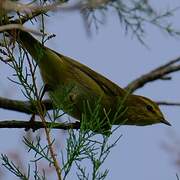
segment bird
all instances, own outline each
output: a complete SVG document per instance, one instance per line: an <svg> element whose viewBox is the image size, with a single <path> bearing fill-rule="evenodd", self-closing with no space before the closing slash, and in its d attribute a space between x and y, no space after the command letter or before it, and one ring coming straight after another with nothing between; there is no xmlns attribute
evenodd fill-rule
<svg viewBox="0 0 180 180"><path fill-rule="evenodd" d="M112 125L130 125L143 126L161 123L171 126L171 125L165 118L162 112L156 103L149 98L143 96L132 94L127 91L116 84L99 73L71 58L55 51L47 47L41 43L28 32L20 30L8 32L32 57L39 67L42 78L50 97L54 103L58 106L66 113L77 120L81 123L85 121L86 126L85 127L95 132L105 134L110 132Z"/></svg>

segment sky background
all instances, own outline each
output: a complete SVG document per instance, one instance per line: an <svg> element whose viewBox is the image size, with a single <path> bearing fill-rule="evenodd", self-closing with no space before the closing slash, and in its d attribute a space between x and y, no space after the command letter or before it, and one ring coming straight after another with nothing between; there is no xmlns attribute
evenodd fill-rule
<svg viewBox="0 0 180 180"><path fill-rule="evenodd" d="M52 14L51 18L47 19L46 25L47 27L47 32L56 34L56 37L47 42L47 46L61 53L69 56L90 67L96 71L102 74L117 84L121 87L125 87L131 81L145 73L175 58L180 56L180 38L176 39L171 37L154 27L147 25L147 35L144 39L149 48L144 47L136 38L130 35L125 35L124 30L120 24L116 13L111 11L108 14L106 25L100 27L98 33L93 33L93 37L88 37L83 25L82 17L78 12L68 13L60 12ZM166 119L173 125L171 127L161 124L144 127L128 126L121 127L116 134L117 136L122 134L123 136L117 145L112 151L105 163L104 167L110 169L107 179L117 180L122 179L128 180L132 179L145 180L159 179L168 180L176 180L176 172L180 175L179 170L174 163L174 153L169 153L164 149L164 144L173 144L176 136L180 138L180 107L161 106L161 109L165 115ZM180 72L173 74L171 81L163 81L159 80L148 84L134 93L142 95L158 101L163 100L180 102L179 84L180 78ZM22 153L26 155L20 135L25 135L24 130L8 129L0 129L0 153L6 153L11 152ZM24 99L20 94L20 89L7 80L7 76L12 76L12 71L1 63L0 66L0 82L2 87L0 93L1 96L17 99ZM12 112L0 109L1 119L3 120L12 118L17 119L28 120L29 116L19 113ZM159 9L174 7L180 4L178 0L161 0L151 2ZM178 14L173 20L177 28L179 25ZM15 176L8 175L5 179L11 179ZM176 144L180 147L180 143L176 140Z"/></svg>

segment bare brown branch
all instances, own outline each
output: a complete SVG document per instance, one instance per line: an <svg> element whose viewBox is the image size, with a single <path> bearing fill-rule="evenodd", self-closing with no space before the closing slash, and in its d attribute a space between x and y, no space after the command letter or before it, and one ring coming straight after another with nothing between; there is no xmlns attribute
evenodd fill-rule
<svg viewBox="0 0 180 180"><path fill-rule="evenodd" d="M0 108L5 108L3 109L11 110L19 112L24 112L22 113L30 114L34 113L37 114L36 108L34 106L33 108L33 103L29 101L26 101L14 100L6 98L0 97ZM53 108L52 103L50 100L45 100L41 102L43 103L43 104L46 108L46 110L49 110Z"/></svg>
<svg viewBox="0 0 180 180"><path fill-rule="evenodd" d="M125 87L125 89L129 90L129 91L133 92L138 89L142 87L146 84L153 81L158 80L164 80L164 77L167 80L166 76L174 72L180 71L180 61L180 57L177 58L153 70L148 73L145 74L134 80ZM169 76L168 79L170 79ZM178 62L179 64L177 64Z"/></svg>
<svg viewBox="0 0 180 180"><path fill-rule="evenodd" d="M6 121L0 121L0 128L19 128L28 129L37 130L41 128L44 128L44 124L43 123L39 121L35 121L32 123L31 123L28 121L22 121L12 120L8 120ZM77 122L73 123L60 123L50 122L46 122L46 126L47 128L56 129L61 129L65 130L72 129L79 129L80 127L80 123Z"/></svg>

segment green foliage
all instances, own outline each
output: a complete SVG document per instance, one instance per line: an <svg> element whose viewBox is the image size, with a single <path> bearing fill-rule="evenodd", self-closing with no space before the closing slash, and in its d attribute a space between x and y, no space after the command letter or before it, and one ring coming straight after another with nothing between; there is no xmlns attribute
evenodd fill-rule
<svg viewBox="0 0 180 180"><path fill-rule="evenodd" d="M13 174L23 180L28 180L30 175L29 172L31 171L29 171L30 169L28 168L28 174L27 176L22 172L18 166L17 166L11 161L9 159L6 155L2 154L1 153L1 158L3 162L2 165L6 168Z"/></svg>
<svg viewBox="0 0 180 180"><path fill-rule="evenodd" d="M102 170L101 167L108 156L110 152L110 150L114 147L121 137L120 135L113 143L109 144L109 137L101 135L98 135L92 132L88 131L81 130L78 132L73 131L75 130L70 130L69 133L69 138L67 139L66 160L65 162L64 158L64 154L62 160L63 164L64 178L65 179L70 171L74 163L77 169L76 175L77 174L78 179L87 179L100 180L105 179L109 171L108 169ZM86 164L88 165L83 165Z"/></svg>

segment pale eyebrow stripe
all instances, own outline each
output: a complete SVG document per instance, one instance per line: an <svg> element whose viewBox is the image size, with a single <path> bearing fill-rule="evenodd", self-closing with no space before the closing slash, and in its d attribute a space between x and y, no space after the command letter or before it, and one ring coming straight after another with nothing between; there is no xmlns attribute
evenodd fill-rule
<svg viewBox="0 0 180 180"><path fill-rule="evenodd" d="M146 103L144 104L149 104L149 102L152 106L152 101L142 96L141 95L142 100ZM154 106L153 105L153 107L154 107Z"/></svg>

